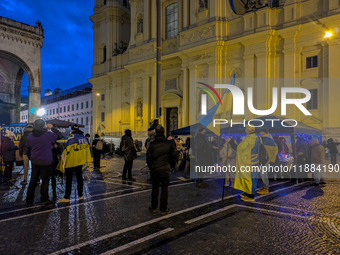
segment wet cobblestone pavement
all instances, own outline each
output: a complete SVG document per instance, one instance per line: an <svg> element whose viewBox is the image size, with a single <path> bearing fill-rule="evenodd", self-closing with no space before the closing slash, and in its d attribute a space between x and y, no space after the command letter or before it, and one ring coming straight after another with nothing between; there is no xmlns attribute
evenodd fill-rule
<svg viewBox="0 0 340 255"><path fill-rule="evenodd" d="M193 180L181 181L177 177L183 176L183 172L176 172L172 175L169 190L169 207L171 211L168 215L152 215L148 210L151 198L151 185L147 182L148 174L147 169L142 169L145 165L145 160L139 159L134 162L133 175L135 182L127 182L120 179L124 161L120 157L102 161L102 171L94 171L91 167L84 173L84 201L80 202L76 193L76 180L74 179L70 204L56 205L51 209L41 208L39 200L39 187L36 191L35 206L28 208L24 205L28 185L19 185L23 179L21 168L16 168L13 174L16 179L15 183L16 187L0 186L0 254L216 254L340 254L340 180L334 179L321 186L311 186L311 182L295 183L285 180L271 181L270 193L265 195L257 195L254 203L244 203L238 197L239 192L230 188L225 188L225 199L221 200L223 179L207 179L208 188L196 188ZM57 191L59 200L64 194L64 185L60 180Z"/></svg>

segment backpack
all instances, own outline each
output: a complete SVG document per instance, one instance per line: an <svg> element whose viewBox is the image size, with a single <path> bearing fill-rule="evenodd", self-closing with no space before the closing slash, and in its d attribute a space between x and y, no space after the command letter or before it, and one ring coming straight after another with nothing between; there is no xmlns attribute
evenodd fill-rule
<svg viewBox="0 0 340 255"><path fill-rule="evenodd" d="M95 148L97 150L103 150L103 142L100 140L99 140L96 145Z"/></svg>
<svg viewBox="0 0 340 255"><path fill-rule="evenodd" d="M259 163L260 165L264 165L268 163L269 159L269 156L267 151L264 145L261 143L259 147Z"/></svg>

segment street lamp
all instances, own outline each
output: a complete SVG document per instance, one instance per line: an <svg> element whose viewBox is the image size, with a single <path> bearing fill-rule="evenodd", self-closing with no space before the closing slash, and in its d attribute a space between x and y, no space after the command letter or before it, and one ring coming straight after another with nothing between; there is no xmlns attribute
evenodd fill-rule
<svg viewBox="0 0 340 255"><path fill-rule="evenodd" d="M37 114L40 118L41 117L45 115L46 114L46 110L44 108L40 108L39 110L38 108Z"/></svg>
<svg viewBox="0 0 340 255"><path fill-rule="evenodd" d="M333 34L329 31L327 31L325 35L326 38L328 38L332 36Z"/></svg>

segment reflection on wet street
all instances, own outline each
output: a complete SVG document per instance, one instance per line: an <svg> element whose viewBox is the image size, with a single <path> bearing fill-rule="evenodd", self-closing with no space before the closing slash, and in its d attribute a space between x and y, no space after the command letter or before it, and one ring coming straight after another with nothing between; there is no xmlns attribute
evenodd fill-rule
<svg viewBox="0 0 340 255"><path fill-rule="evenodd" d="M25 202L28 185L20 185L22 179L22 169L18 166L12 174L16 180L13 186L0 185L0 254L136 254L249 254L249 249L261 254L339 254L340 232L340 189L338 180L328 180L326 185L311 186L311 182L296 183L286 179L271 180L269 194L256 196L255 203L245 203L240 200L238 191L230 188L225 188L225 199L221 200L223 179L209 179L207 188L196 188L193 180L181 181L177 177L182 176L183 172L176 172L172 175L169 190L169 203L170 213L164 216L150 213L151 187L147 180L149 176L147 169L143 169L146 160L139 159L134 162L133 175L135 182L121 181L121 170L124 164L120 157L102 161L102 170L93 170L92 165L84 171L84 201L78 201L76 177L74 177L70 204L55 204L53 208L43 208L40 204L39 186L37 189L34 206L27 208ZM63 197L65 190L65 183L59 178L57 185L57 198Z"/></svg>

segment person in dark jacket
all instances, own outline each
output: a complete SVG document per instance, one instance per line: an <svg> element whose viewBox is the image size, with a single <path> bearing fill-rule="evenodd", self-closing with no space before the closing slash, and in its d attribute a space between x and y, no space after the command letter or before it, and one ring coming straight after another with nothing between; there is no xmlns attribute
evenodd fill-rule
<svg viewBox="0 0 340 255"><path fill-rule="evenodd" d="M133 177L132 179L132 173L133 161L137 156L135 146L133 141L132 136L131 130L127 129L126 131L125 129L125 134L121 139L120 150L123 154L125 162L123 170L122 180L136 181ZM125 177L128 172L128 178Z"/></svg>
<svg viewBox="0 0 340 255"><path fill-rule="evenodd" d="M211 144L207 139L205 135L205 128L203 125L199 125L197 133L194 139L195 153L196 162L195 164L196 166L205 167L212 166L214 162L213 163L213 158L212 151L213 149ZM208 186L208 184L207 183L203 181L203 173L201 172L197 172L196 187L203 188Z"/></svg>
<svg viewBox="0 0 340 255"><path fill-rule="evenodd" d="M159 187L161 184L160 210L161 215L169 214L169 209L167 208L168 202L168 189L169 181L171 173L171 167L174 167L177 159L177 151L175 146L172 141L167 140L164 134L164 128L161 126L157 126L156 131L155 141L151 142L147 151L147 163L150 170L151 177L152 181L152 194L151 207L148 209L153 213L157 213L159 192Z"/></svg>
<svg viewBox="0 0 340 255"><path fill-rule="evenodd" d="M337 146L338 145L340 144L335 142L333 142L335 141L331 138L327 140L327 148L329 149L331 157L331 164L333 165L337 164L337 160L336 158L338 153Z"/></svg>
<svg viewBox="0 0 340 255"><path fill-rule="evenodd" d="M26 144L32 165L32 169L31 178L28 189L27 194L26 200L27 206L32 206L34 201L34 197L36 185L40 175L42 180L41 191L41 201L43 206L48 206L53 204L49 199L48 193L49 181L51 173L51 165L53 161L52 148L52 143L59 139L60 139L64 136L51 124L47 124L47 128L45 128L45 121L41 119L37 119L34 123L34 127L32 133L28 135L27 139Z"/></svg>
<svg viewBox="0 0 340 255"><path fill-rule="evenodd" d="M297 161L297 165L302 167L302 169L305 169L304 165L307 163L308 157L308 146L305 140L301 137L296 137L297 142L296 143L296 149ZM307 172L305 171L301 171L303 172L298 171L297 173L298 177L302 182L305 181L305 180L307 176Z"/></svg>
<svg viewBox="0 0 340 255"><path fill-rule="evenodd" d="M15 160L16 160L15 153L15 152L18 148L14 143L11 137L15 137L13 133L7 130L6 133L7 137L2 137L1 140L2 138L1 145L2 143L1 150L2 148L3 161L5 165L4 177L8 180L5 181L15 181L12 177L12 172Z"/></svg>
<svg viewBox="0 0 340 255"><path fill-rule="evenodd" d="M92 144L93 154L94 169L95 169L99 170L100 168L100 155L101 157L102 150L96 149L96 146L99 141L102 142L99 135L97 134L95 134L95 139L94 139Z"/></svg>
<svg viewBox="0 0 340 255"><path fill-rule="evenodd" d="M23 132L23 134L20 140L19 145L19 155L23 158L24 168L24 180L19 184L24 185L28 184L27 183L27 179L29 166L29 158L27 154L27 150L26 143L28 135L33 132L33 125L32 123L28 123L26 126L26 127Z"/></svg>

